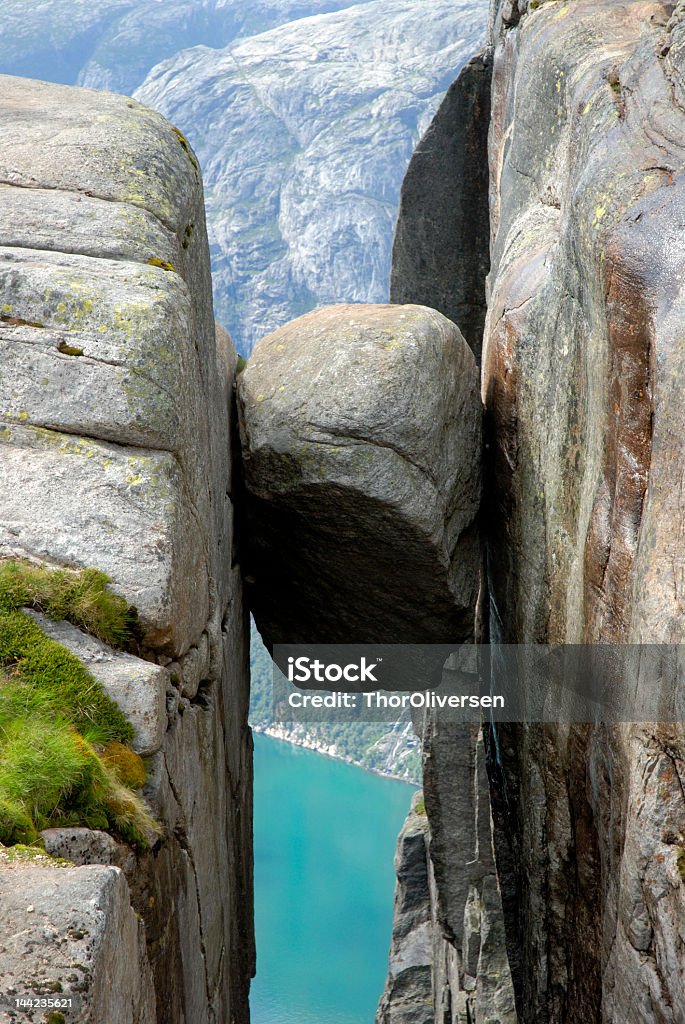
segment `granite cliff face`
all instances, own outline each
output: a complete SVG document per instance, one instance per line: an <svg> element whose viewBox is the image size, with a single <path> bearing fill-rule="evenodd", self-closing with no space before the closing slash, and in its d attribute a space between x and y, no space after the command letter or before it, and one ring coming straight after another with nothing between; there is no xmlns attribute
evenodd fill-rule
<svg viewBox="0 0 685 1024"><path fill-rule="evenodd" d="M83 660L129 717L136 732L135 748L149 760L145 795L163 832L149 851L136 853L99 831L50 828L43 836L48 853L88 867L63 867L29 861L0 866L3 890L2 943L13 955L2 960L3 988L44 995L45 979L82 993L82 1021L247 1022L247 995L254 962L251 915L251 740L248 725L248 631L233 533L231 407L235 354L225 331L215 329L201 181L196 160L185 139L157 114L124 97L1 77L0 207L0 555L26 557L48 565L101 568L111 577L113 589L138 609L141 631L139 657L114 652L67 624L45 626Z"/></svg>
<svg viewBox="0 0 685 1024"><path fill-rule="evenodd" d="M680 643L683 635L680 537L683 509L678 486L683 462L678 394L682 386L684 112L682 104L683 42L682 7L659 3L548 3L517 18L506 9L495 10L493 104L490 138L492 259L482 381L492 440L492 518L500 527L488 535L492 635L516 642ZM513 819L498 824L498 845L513 870L503 877L509 933L520 946L522 958L518 987L523 1017L531 1021L675 1022L685 1014L684 889L678 865L685 826L683 788L685 745L681 726L636 726L506 729L496 739L505 756L494 777L513 810Z"/></svg>
<svg viewBox="0 0 685 1024"><path fill-rule="evenodd" d="M490 255L481 389L486 412L485 489L488 600L481 618L490 640L511 643L680 643L682 631L679 537L681 519L679 402L681 363L683 213L682 5L592 2L525 4L494 4L491 18L492 112L488 130ZM673 1022L685 1020L682 943L683 735L679 725L499 726L486 733L498 868L511 970L521 1020L527 1022ZM411 168L423 178L424 208L409 199L421 191L420 179L407 179L408 200L397 232L394 292L405 301L427 301L425 265L458 241L465 227L451 223L432 246L424 227L449 192L440 158L432 164L418 152ZM463 147L477 128L467 108L466 119L449 133L450 144ZM430 827L440 834L441 822L426 799ZM436 289L437 308L451 301ZM454 303L456 323L467 315Z"/></svg>

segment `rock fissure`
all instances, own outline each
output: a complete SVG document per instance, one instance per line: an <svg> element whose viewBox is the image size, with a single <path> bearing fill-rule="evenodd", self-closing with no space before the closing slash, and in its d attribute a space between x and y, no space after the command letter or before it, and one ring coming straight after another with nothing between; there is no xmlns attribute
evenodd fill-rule
<svg viewBox="0 0 685 1024"><path fill-rule="evenodd" d="M95 192L91 189L68 189L58 186L52 186L40 181L31 184L0 177L0 184L12 188L53 192L61 192L69 194L80 195L106 203L122 204L122 203L142 209L158 222L160 226L172 236L177 236L177 231L171 222L167 222L160 216L159 212L142 202L136 202L132 200L127 201L115 196L110 196Z"/></svg>
<svg viewBox="0 0 685 1024"><path fill-rule="evenodd" d="M173 835L190 862L195 888L195 895L199 925L199 932L202 962L204 966L204 978L207 1007L212 1003L209 979L207 971L207 954L205 946L205 939L202 924L202 903L198 878L198 873L193 854L193 848L188 839L183 820L183 805L175 786L165 760L165 768L167 776L167 781L181 816L182 825L175 827Z"/></svg>

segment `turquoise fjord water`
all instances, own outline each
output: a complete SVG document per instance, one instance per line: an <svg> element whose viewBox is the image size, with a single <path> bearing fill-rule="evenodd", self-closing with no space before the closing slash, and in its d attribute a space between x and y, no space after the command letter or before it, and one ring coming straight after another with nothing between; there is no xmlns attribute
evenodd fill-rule
<svg viewBox="0 0 685 1024"><path fill-rule="evenodd" d="M252 1024L373 1024L376 1005L384 985L392 921L393 857L397 835L407 813L414 787L376 776L361 769L262 735L255 735L255 904L257 947L257 974L250 999Z"/></svg>

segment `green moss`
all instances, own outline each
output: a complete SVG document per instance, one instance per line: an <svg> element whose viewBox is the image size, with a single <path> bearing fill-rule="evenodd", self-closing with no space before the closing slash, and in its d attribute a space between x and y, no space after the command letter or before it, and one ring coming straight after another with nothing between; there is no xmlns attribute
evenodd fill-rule
<svg viewBox="0 0 685 1024"><path fill-rule="evenodd" d="M98 636L123 641L130 637L131 614L125 602L106 591L107 576L93 569L78 573L46 569L26 562L5 561L0 564L0 844L35 843L40 829L57 825L79 825L113 830L129 841L143 846L156 826L143 802L125 786L144 782L144 765L126 745L134 736L131 724L77 657L47 635L21 607L32 606L57 619L67 618ZM119 753L114 765L107 752L113 748Z"/></svg>
<svg viewBox="0 0 685 1024"><path fill-rule="evenodd" d="M199 173L200 169L196 158L187 140L181 131L173 125L172 129L189 158L195 169Z"/></svg>
<svg viewBox="0 0 685 1024"><path fill-rule="evenodd" d="M30 845L19 843L7 848L0 847L0 863L37 863L47 866L68 868L75 867L74 863L64 858L51 856L44 850L41 839Z"/></svg>
<svg viewBox="0 0 685 1024"><path fill-rule="evenodd" d="M191 240L194 229L194 225L190 222L185 229L182 245L184 249L188 248Z"/></svg>
<svg viewBox="0 0 685 1024"><path fill-rule="evenodd" d="M414 807L414 812L418 815L423 817L427 816L425 805L424 797L422 793L421 793L416 800Z"/></svg>
<svg viewBox="0 0 685 1024"><path fill-rule="evenodd" d="M166 271L170 272L174 272L174 266L169 262L163 260L157 257L152 257L147 260L148 265L160 268Z"/></svg>
<svg viewBox="0 0 685 1024"><path fill-rule="evenodd" d="M142 788L146 779L146 769L142 758L129 747L115 740L114 740L107 743L101 754L101 758L114 772L119 782L123 785L134 790Z"/></svg>
<svg viewBox="0 0 685 1024"><path fill-rule="evenodd" d="M246 368L247 364L247 360L242 355L238 355L237 359L236 368L236 374L240 373Z"/></svg>
<svg viewBox="0 0 685 1024"><path fill-rule="evenodd" d="M78 357L83 355L83 350L77 347L68 345L65 341L61 341L58 346L58 350L61 354Z"/></svg>
<svg viewBox="0 0 685 1024"><path fill-rule="evenodd" d="M60 1011L49 1011L45 1019L47 1024L66 1024L66 1018L64 1014Z"/></svg>

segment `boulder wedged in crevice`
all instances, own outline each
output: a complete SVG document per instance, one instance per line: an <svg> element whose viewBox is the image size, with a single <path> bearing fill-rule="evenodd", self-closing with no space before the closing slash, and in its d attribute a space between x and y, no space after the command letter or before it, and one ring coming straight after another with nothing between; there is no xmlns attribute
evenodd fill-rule
<svg viewBox="0 0 685 1024"><path fill-rule="evenodd" d="M310 313L260 341L238 381L248 541L246 556L250 602L259 629L267 644L306 642L341 643L447 643L471 638L480 549L475 525L480 497L480 411L475 360L456 327L439 313L420 306L333 306Z"/></svg>
<svg viewBox="0 0 685 1024"><path fill-rule="evenodd" d="M476 521L479 507L481 414L475 360L456 327L437 312L422 306L333 306L306 315L259 342L238 382L247 547L244 555L251 608L267 646L276 643L458 643L472 638L480 555Z"/></svg>

